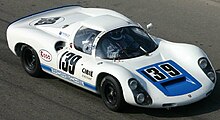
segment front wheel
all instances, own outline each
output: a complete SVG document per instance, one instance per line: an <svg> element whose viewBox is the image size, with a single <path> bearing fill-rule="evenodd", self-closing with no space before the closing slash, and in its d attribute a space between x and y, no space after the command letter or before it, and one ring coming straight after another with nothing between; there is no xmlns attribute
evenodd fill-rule
<svg viewBox="0 0 220 120"><path fill-rule="evenodd" d="M103 101L108 108L113 111L118 112L122 111L125 106L126 103L125 102L122 91L121 87L119 83L114 77L110 76L107 76L103 78L102 82L100 87L101 87L100 91L102 99L103 99Z"/></svg>
<svg viewBox="0 0 220 120"><path fill-rule="evenodd" d="M36 52L32 47L28 46L24 46L22 49L21 58L20 57L22 65L26 72L30 75L36 77L41 77L39 76L43 73L40 65L40 61Z"/></svg>

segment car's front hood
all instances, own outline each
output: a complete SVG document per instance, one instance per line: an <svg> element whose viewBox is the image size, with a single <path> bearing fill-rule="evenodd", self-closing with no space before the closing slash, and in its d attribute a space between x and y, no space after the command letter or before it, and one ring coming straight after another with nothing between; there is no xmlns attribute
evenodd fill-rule
<svg viewBox="0 0 220 120"><path fill-rule="evenodd" d="M160 46L159 48L148 56L143 56L136 58L128 60L124 60L118 61L118 64L122 66L132 72L136 76L144 81L149 84L150 83L157 87L163 93L168 96L174 96L186 94L194 91L198 89L202 86L200 82L197 80L184 69L180 64L181 62L176 61L175 57L169 57L172 55L166 55L160 48L164 46ZM167 43L162 43L165 44L169 44Z"/></svg>

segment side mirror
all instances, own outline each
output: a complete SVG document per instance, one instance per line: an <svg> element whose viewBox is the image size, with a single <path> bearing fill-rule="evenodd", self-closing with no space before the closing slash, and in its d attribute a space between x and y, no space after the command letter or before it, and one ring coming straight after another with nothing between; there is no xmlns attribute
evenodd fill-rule
<svg viewBox="0 0 220 120"><path fill-rule="evenodd" d="M149 30L154 26L152 25L154 24L150 23L146 26L148 31Z"/></svg>

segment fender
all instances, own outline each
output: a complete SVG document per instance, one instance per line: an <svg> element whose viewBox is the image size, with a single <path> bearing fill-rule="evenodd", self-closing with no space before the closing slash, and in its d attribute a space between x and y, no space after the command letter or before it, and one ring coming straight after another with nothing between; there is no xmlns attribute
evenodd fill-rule
<svg viewBox="0 0 220 120"><path fill-rule="evenodd" d="M109 61L108 62L104 61L106 62L100 62L100 63L97 67L97 73L105 73L109 74L113 76L117 79L120 84L122 88L123 93L125 101L128 103L135 103L135 99L134 101L132 90L131 92L129 85L128 87L128 80L132 78L135 78L132 73L125 68Z"/></svg>
<svg viewBox="0 0 220 120"><path fill-rule="evenodd" d="M27 44L28 45L32 47L38 54L40 61L45 64L51 66L55 67L57 60L53 58L56 58L55 56L57 56L57 52L55 49L55 44L59 41L65 41L67 40L62 40L59 38L53 36L49 34L47 34L43 31L37 29L23 28L19 28L12 25L8 28L7 33L8 45L12 52L16 55L15 48L16 44L21 43ZM48 61L50 62L43 60L44 59L40 57L40 51L43 51L41 50L49 52L48 53L47 55L51 54L50 55L52 58L51 60ZM38 37L41 36L40 38ZM40 41L42 42L39 42Z"/></svg>
<svg viewBox="0 0 220 120"><path fill-rule="evenodd" d="M194 45L182 43L177 43L169 42L165 40L161 40L159 50L160 48L161 54L165 59L170 58L178 64L182 66L181 67L190 73L191 73L192 76L196 76L199 70L201 73L203 72L200 68L198 64L198 60L203 57L207 58L210 63L213 69L213 66L210 61L208 57L201 48L198 47ZM199 77L195 79L201 79L199 80L205 82L205 80L201 78L199 78L202 77L207 77L205 76L207 75L203 74ZM192 68L193 65L198 71L196 71L193 69Z"/></svg>

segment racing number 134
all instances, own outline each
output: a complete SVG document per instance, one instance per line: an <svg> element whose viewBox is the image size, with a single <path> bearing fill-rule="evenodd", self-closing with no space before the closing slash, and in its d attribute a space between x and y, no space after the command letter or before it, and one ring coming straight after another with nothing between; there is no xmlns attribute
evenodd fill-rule
<svg viewBox="0 0 220 120"><path fill-rule="evenodd" d="M78 60L82 58L81 56L77 55L75 55L75 54L68 51L66 51L61 57L59 63L59 69L64 70L62 71L68 72L73 75L74 75L75 67L76 64Z"/></svg>

